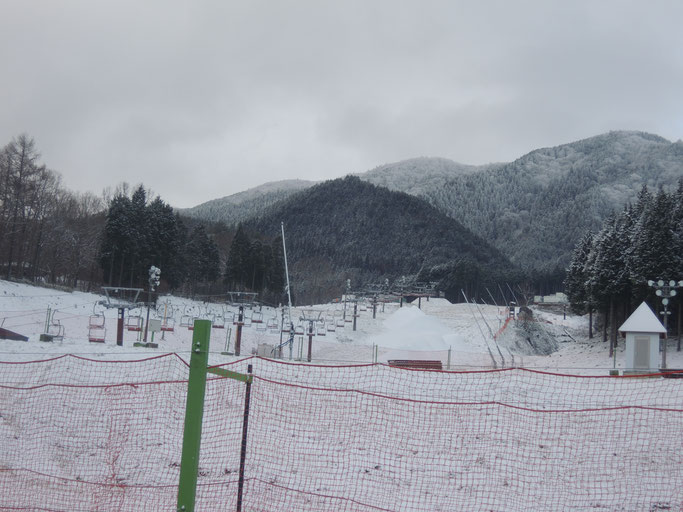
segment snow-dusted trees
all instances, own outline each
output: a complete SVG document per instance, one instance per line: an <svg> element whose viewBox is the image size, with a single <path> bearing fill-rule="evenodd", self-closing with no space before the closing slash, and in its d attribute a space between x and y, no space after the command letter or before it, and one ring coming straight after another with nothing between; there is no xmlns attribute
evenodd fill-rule
<svg viewBox="0 0 683 512"><path fill-rule="evenodd" d="M4 250L5 270L4 274L7 279L18 274L23 278L28 237L31 224L42 216L43 210L40 200L42 196L40 187L50 180L50 172L38 162L40 156L36 148L34 140L27 135L21 134L4 147L0 156L0 220L0 241Z"/></svg>
<svg viewBox="0 0 683 512"><path fill-rule="evenodd" d="M208 292L220 279L220 254L216 243L203 225L196 224L189 230L168 204L158 197L149 202L144 188L141 184L128 197L127 186L121 187L110 202L105 225L101 235L100 260L104 282L114 286L146 287L148 268L153 265L162 269L162 281L171 289L183 288L191 294Z"/></svg>
<svg viewBox="0 0 683 512"><path fill-rule="evenodd" d="M565 292L571 299L572 306L575 311L579 313L583 313L591 310L593 306L590 301L591 298L588 292L588 260L593 244L594 233L588 231L582 238L574 250L571 262L567 271L565 282Z"/></svg>
<svg viewBox="0 0 683 512"><path fill-rule="evenodd" d="M186 288L192 296L198 292L209 292L212 286L220 280L220 260L218 247L215 242L207 233L204 225L196 225L191 231L187 238L181 258L184 263L182 271L182 278L186 284Z"/></svg>
<svg viewBox="0 0 683 512"><path fill-rule="evenodd" d="M224 273L224 281L228 289L241 291L246 289L251 273L251 243L241 223L238 227L230 247Z"/></svg>
<svg viewBox="0 0 683 512"><path fill-rule="evenodd" d="M75 284L80 279L91 279L95 255L96 241L99 220L96 216L100 209L100 202L90 194L75 194L62 188L59 175L39 162L40 156L34 139L23 133L0 149L0 262L3 277L7 279L14 278L45 282Z"/></svg>
<svg viewBox="0 0 683 512"><path fill-rule="evenodd" d="M251 241L242 225L239 225L231 244L224 272L224 283L229 290L243 291L247 290L267 295L273 301L279 300L284 287L284 263L281 237L277 237L270 245L258 239Z"/></svg>
<svg viewBox="0 0 683 512"><path fill-rule="evenodd" d="M110 202L101 239L99 260L105 282L114 286L145 287L147 282L147 270L152 264L164 270L164 280L171 276L179 280L178 272L174 269L179 251L179 240L180 232L177 219L171 207L158 198L148 203L147 194L141 184L129 198L126 194L125 187L117 193ZM170 287L180 283L169 282Z"/></svg>
<svg viewBox="0 0 683 512"><path fill-rule="evenodd" d="M620 214L610 216L596 236L586 234L575 249L572 260L567 270L565 289L573 308L578 311L586 311L593 307L602 311L612 329L612 340L616 342L616 329L618 322L643 300L653 298L653 290L646 285L649 279L683 280L683 261L681 254L683 235L683 178L678 189L673 195L661 190L654 197L644 186L639 194L636 204L627 208Z"/></svg>

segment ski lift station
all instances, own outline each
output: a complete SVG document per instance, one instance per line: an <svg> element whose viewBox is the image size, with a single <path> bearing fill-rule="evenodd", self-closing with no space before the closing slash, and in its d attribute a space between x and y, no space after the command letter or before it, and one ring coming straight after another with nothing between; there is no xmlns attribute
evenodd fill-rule
<svg viewBox="0 0 683 512"><path fill-rule="evenodd" d="M643 302L624 323L619 329L620 333L626 337L626 347L625 351L626 363L626 371L651 373L659 372L658 366L660 342L660 335L666 335L666 330L662 324L647 304Z"/></svg>

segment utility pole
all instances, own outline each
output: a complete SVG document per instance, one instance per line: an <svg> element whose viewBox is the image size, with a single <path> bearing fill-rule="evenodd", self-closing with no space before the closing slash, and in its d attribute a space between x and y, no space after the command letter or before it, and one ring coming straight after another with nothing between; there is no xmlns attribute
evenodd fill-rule
<svg viewBox="0 0 683 512"><path fill-rule="evenodd" d="M313 329L313 320L309 320L308 339L308 350L307 361L311 363L312 357L312 351Z"/></svg>
<svg viewBox="0 0 683 512"><path fill-rule="evenodd" d="M235 349L235 356L239 356L241 348L241 341L242 327L244 324L244 306L239 306L236 334Z"/></svg>

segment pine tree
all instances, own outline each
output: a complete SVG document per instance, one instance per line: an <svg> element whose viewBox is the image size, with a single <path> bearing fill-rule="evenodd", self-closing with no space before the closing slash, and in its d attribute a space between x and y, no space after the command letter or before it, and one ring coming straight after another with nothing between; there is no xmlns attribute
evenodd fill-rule
<svg viewBox="0 0 683 512"><path fill-rule="evenodd" d="M111 200L108 210L100 250L100 265L103 271L104 281L111 285L123 286L122 282L125 262L131 257L129 241L132 236L132 219L130 215L131 209L130 199L122 194L118 194Z"/></svg>
<svg viewBox="0 0 683 512"><path fill-rule="evenodd" d="M675 240L674 205L671 197L663 191L660 191L654 200L647 203L643 209L633 231L633 252L631 281L643 293L648 280L667 279L672 279L680 273L680 269L675 265L678 259Z"/></svg>
<svg viewBox="0 0 683 512"><path fill-rule="evenodd" d="M278 235L273 241L271 245L271 255L268 267L266 287L277 298L278 302L285 288L286 282L285 272L284 253L282 240L282 236Z"/></svg>
<svg viewBox="0 0 683 512"><path fill-rule="evenodd" d="M220 277L220 261L218 248L215 243L207 234L204 226L198 225L192 231L188 239L187 245L186 264L186 277L192 294L196 293L203 286L210 285Z"/></svg>
<svg viewBox="0 0 683 512"><path fill-rule="evenodd" d="M244 290L250 281L251 275L251 243L246 233L241 224L240 224L232 241L224 273L224 282L229 289L240 291Z"/></svg>
<svg viewBox="0 0 683 512"><path fill-rule="evenodd" d="M571 262L568 268L564 284L566 293L571 306L574 311L581 314L591 308L587 284L587 261L593 245L594 239L594 234L589 231L583 237L574 250Z"/></svg>
<svg viewBox="0 0 683 512"><path fill-rule="evenodd" d="M178 284L176 280L176 271L172 268L174 260L178 257L179 248L178 244L179 232L177 220L172 207L157 197L145 208L145 249L142 255L143 267L148 269L152 265L162 268L164 277L171 287Z"/></svg>

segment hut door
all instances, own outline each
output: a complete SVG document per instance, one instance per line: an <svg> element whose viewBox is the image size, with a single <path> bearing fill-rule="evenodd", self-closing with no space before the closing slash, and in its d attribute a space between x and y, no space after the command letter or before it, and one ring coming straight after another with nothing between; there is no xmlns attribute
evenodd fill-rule
<svg viewBox="0 0 683 512"><path fill-rule="evenodd" d="M649 354L649 350L650 338L643 336L636 336L634 340L634 347L635 351L634 356L634 364L635 368L650 368Z"/></svg>

